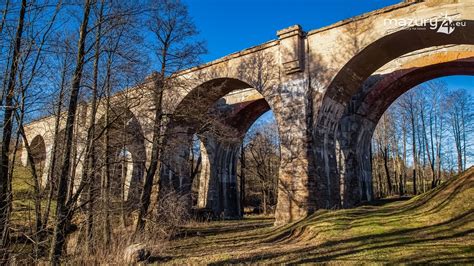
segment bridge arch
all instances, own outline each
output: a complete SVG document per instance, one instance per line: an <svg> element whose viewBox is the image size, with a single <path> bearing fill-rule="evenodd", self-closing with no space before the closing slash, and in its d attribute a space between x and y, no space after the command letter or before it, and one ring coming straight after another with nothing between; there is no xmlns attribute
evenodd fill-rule
<svg viewBox="0 0 474 266"><path fill-rule="evenodd" d="M357 95L357 104L352 99L351 104L356 113L363 115L367 115L369 119L375 122L379 120L384 111L400 96L412 88L424 82L444 76L457 75L474 75L474 51L465 51L449 50L435 53L418 58L403 65L400 69L389 73L376 76L377 81L368 92L364 92L360 91ZM474 45L469 48L474 48Z"/></svg>
<svg viewBox="0 0 474 266"><path fill-rule="evenodd" d="M368 167L361 165L364 160L361 155L367 156L368 147L359 143L359 147L365 147L365 151L358 150L348 154L342 153L344 158L337 157L336 150L345 150L350 142L357 140L356 135L350 136L350 127L370 128L361 121L355 122L345 114L349 111L355 114L359 111L365 110L375 123L389 105L405 91L422 82L433 78L437 75L452 75L456 73L472 72L463 67L466 63L460 62L472 56L460 52L454 57L445 54L441 56L435 56L428 51L428 56L423 59L419 59L418 64L422 63L424 67L419 67L407 65L400 67L390 75L385 75L385 82L378 83L378 87L374 86L374 80L382 79L378 71L384 66L403 56L409 55L416 51L423 53L427 48L469 45L474 44L474 21L467 20L464 27L457 28L452 34L446 35L427 28L423 30L411 29L403 30L390 34L375 41L363 49L346 64L338 73L329 85L322 99L313 135L316 150L324 151L315 155L319 160L328 162L324 170L317 173L319 180L324 184L331 180L328 191L322 192L333 196L337 201L337 195L342 195L343 206L350 207L364 199L370 199L370 193L368 185L370 172L366 172ZM346 170L359 168L359 173L367 182L359 182L360 180L348 177ZM367 96L366 101L361 103L359 110L355 111L355 104L361 101L361 95ZM370 142L373 130L366 133L364 137ZM406 84L403 86L388 86L387 83ZM364 95L368 87L373 94ZM334 178L341 174L346 177L342 179ZM359 155L358 163L353 159ZM403 75L403 73L412 73L412 75ZM346 160L338 164L337 160ZM373 104L367 103L372 98ZM346 136L339 137L341 133Z"/></svg>
<svg viewBox="0 0 474 266"><path fill-rule="evenodd" d="M422 66L415 67L398 70L374 78L379 80L367 91L361 91L354 97L349 107L345 111L339 123L344 126L339 127L338 141L340 145L343 160L342 164L347 166L341 174L342 189L341 194L343 206L351 207L355 202L368 200L372 198L371 186L372 182L370 162L371 158L370 151L371 140L379 120L391 104L404 93L422 83L437 78L453 75L474 75L474 52L464 52L450 51L423 57L417 60ZM354 186L360 189L353 190Z"/></svg>
<svg viewBox="0 0 474 266"><path fill-rule="evenodd" d="M32 158L35 165L36 169L40 175L44 174L45 169L46 157L47 155L46 150L46 146L44 138L40 135L36 135L31 141L30 145L29 143ZM30 163L28 160L28 164Z"/></svg>
<svg viewBox="0 0 474 266"><path fill-rule="evenodd" d="M214 113L209 111L223 106L220 99L232 92L244 89L253 88L251 84L240 79L230 78L217 78L205 82L191 90L177 106L168 124L165 135L166 148L163 160L162 175L162 187L171 187L185 194L190 192L191 182L188 164L189 152L192 142L192 136L196 134L202 136L201 140L204 144L204 155L215 162L209 162L209 171L203 171L203 174L211 175L205 182L210 186L218 180L222 179L229 183L226 190L237 196L236 178L237 164L241 143L245 134L254 121L264 113L271 109L271 101L265 98L266 88L257 90L264 98L240 103L232 108L237 111L229 113L222 112ZM208 189L206 197L211 197L210 201L202 200L203 195L201 195L201 208L206 205L211 206L218 212L222 211L230 217L240 216L240 208L238 208L238 198L228 199L228 209L225 205L220 205L219 200L213 200L213 197L219 197L218 193L210 196L214 192ZM217 125L213 124L218 119Z"/></svg>
<svg viewBox="0 0 474 266"><path fill-rule="evenodd" d="M464 27L458 27L450 34L442 34L430 29L428 25L424 29L414 28L409 28L392 33L382 37L369 44L354 56L341 68L328 86L324 96L325 101L331 100L342 105L346 105L351 98L360 88L367 78L368 78L380 68L391 61L401 56L430 47L450 45L470 45L474 44L474 21L470 20L462 20Z"/></svg>
<svg viewBox="0 0 474 266"><path fill-rule="evenodd" d="M222 216L238 218L242 216L240 203L241 202L237 179L237 168L243 140L248 130L257 119L271 109L264 98L241 103L234 107L237 110L223 118L223 122L226 126L235 130L236 134L231 140L222 139L211 134L205 134L201 136L201 154L202 166L199 178L199 186L198 207L210 209L216 217Z"/></svg>
<svg viewBox="0 0 474 266"><path fill-rule="evenodd" d="M120 106L110 107L108 121L105 113L97 121L96 135L98 136L96 151L97 161L101 167L110 166L104 171L108 170L111 177L110 185L116 199L121 199L132 204L139 201L141 185L145 171L145 165L147 158L145 143L145 138L141 124L135 115L129 108ZM107 130L108 138L108 149L105 145L105 129ZM106 154L109 154L109 158L105 158Z"/></svg>

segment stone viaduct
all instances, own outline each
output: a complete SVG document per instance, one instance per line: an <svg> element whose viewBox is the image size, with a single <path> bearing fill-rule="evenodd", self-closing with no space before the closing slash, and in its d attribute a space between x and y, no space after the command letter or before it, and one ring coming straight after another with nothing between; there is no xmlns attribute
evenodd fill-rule
<svg viewBox="0 0 474 266"><path fill-rule="evenodd" d="M165 91L164 109L169 116L165 137L166 147L162 160L161 183L186 191L190 189L192 167L189 159L194 133L201 139L202 168L198 177L200 186L198 206L210 208L216 213L231 217L240 216L238 185L236 172L238 154L242 137L253 122L266 111L272 110L277 120L281 155L276 224L286 223L307 216L319 208L349 208L372 198L370 154L370 141L379 118L394 100L409 89L425 81L442 76L474 73L474 2L470 0L428 0L424 1L408 1L345 20L320 29L305 31L298 25L278 31L276 39L181 72L175 76L175 85ZM113 128L124 141L121 149L115 151L127 159L126 173L122 174L129 196L137 195L150 157L150 144L154 106L150 94L150 81L142 83L110 98L118 126ZM26 125L26 130L37 163L44 169L49 169L55 117L46 117ZM88 104L84 103L79 109L76 130L77 139L74 173L80 172L83 146L80 141L86 135ZM227 127L226 132L233 131L232 136L222 137L220 125ZM100 117L106 112L102 104L99 108ZM219 125L208 122L218 117ZM22 161L26 163L26 152L22 152Z"/></svg>

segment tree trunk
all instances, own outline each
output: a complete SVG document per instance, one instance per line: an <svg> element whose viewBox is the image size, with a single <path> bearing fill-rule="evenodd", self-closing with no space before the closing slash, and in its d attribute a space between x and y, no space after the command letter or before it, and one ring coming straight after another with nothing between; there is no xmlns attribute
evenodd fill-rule
<svg viewBox="0 0 474 266"><path fill-rule="evenodd" d="M3 37L1 37L8 13L10 0L6 0L5 5L5 9L3 10L2 19L0 23L0 39ZM2 106L5 92L5 82L7 79L7 69L9 68L6 68L5 71L5 76L0 93L0 106ZM7 59L6 65L8 66L10 63L9 58L10 60L10 56L8 56L8 61Z"/></svg>
<svg viewBox="0 0 474 266"><path fill-rule="evenodd" d="M81 25L78 47L76 67L71 85L71 92L67 116L65 141L64 158L59 181L56 216L56 223L53 235L50 254L50 260L53 265L59 264L65 243L66 233L66 228L72 215L70 208L72 208L66 202L69 175L70 173L70 158L73 140L74 126L77 107L78 103L78 99L84 63L85 51L85 45L89 15L91 7L91 3L90 0L86 0L84 8L84 16Z"/></svg>
<svg viewBox="0 0 474 266"><path fill-rule="evenodd" d="M109 246L111 240L110 217L109 207L110 197L110 158L111 154L109 145L110 133L108 129L106 129L105 134L104 142L105 152L105 167L102 176L102 180L101 184L102 190L102 208L104 213L103 222L103 238L105 247ZM110 105L109 96L107 96L107 102L106 115L105 121L107 127L110 119Z"/></svg>
<svg viewBox="0 0 474 266"><path fill-rule="evenodd" d="M430 150L429 143L427 137L426 127L425 123L425 119L423 114L423 110L421 111L422 127L424 140L426 152L430 169L431 174L432 184L436 183L435 182L435 177L434 160L433 162L434 156L430 153L434 152L433 146L433 142L432 123L430 118L430 138L431 148Z"/></svg>
<svg viewBox="0 0 474 266"><path fill-rule="evenodd" d="M46 207L44 214L42 225L44 226L43 230L46 227L49 219L49 214L54 193L55 184L56 180L55 173L57 158L57 154L59 138L59 132L61 115L62 103L64 95L64 90L66 81L67 63L67 57L65 56L63 63L63 67L61 75L61 85L58 100L55 121L54 136L52 152L50 162L50 167L48 171L48 175L47 182L49 187L48 196Z"/></svg>
<svg viewBox="0 0 474 266"><path fill-rule="evenodd" d="M417 164L416 145L416 134L415 119L414 110L411 110L411 117L412 137L412 143L413 163L413 194L416 195L417 195L417 189L416 174Z"/></svg>
<svg viewBox="0 0 474 266"><path fill-rule="evenodd" d="M403 137L403 192L401 193L405 194L407 191L406 186L407 188L407 171L406 167L407 163L407 132L406 123L404 119L403 121L403 133L402 131Z"/></svg>
<svg viewBox="0 0 474 266"><path fill-rule="evenodd" d="M436 161L435 154L435 140L433 140L437 137L432 135L434 135L433 131L433 122L432 113L430 113L430 126L429 124L430 132L430 136L431 154L431 159L430 163L432 168L432 186L436 181L436 170L435 165ZM435 128L434 130L436 130L436 126L437 121L435 117Z"/></svg>
<svg viewBox="0 0 474 266"><path fill-rule="evenodd" d="M466 120L464 112L465 111L464 104L461 109L461 113L462 129L462 133L463 151L462 149L463 157L462 170L463 172L466 168L467 155L466 150Z"/></svg>
<svg viewBox="0 0 474 266"><path fill-rule="evenodd" d="M426 160L426 156L424 146L424 138L421 137L421 130L417 131L418 144L418 148L417 149L419 162L418 160L419 165L418 170L418 191L422 193L425 191L424 186L425 172Z"/></svg>
<svg viewBox="0 0 474 266"><path fill-rule="evenodd" d="M442 150L441 138L443 130L443 120L441 117L440 119L439 134L437 140L437 149L436 153L437 159L437 179L435 184L432 184L433 189L435 187L436 187L441 179L441 148Z"/></svg>
<svg viewBox="0 0 474 266"><path fill-rule="evenodd" d="M104 126L105 130L104 134L105 160L105 168L102 175L101 185L101 189L102 207L104 213L103 222L103 236L104 246L108 247L111 241L110 216L109 209L108 205L110 201L110 146L110 132L108 128L110 121L110 112L111 106L110 102L111 92L111 76L112 54L109 54L107 62L106 81L106 106Z"/></svg>
<svg viewBox="0 0 474 266"><path fill-rule="evenodd" d="M7 248L9 241L9 221L11 198L9 171L9 157L10 147L13 125L13 102L15 91L15 87L16 75L21 55L20 52L26 8L26 0L22 0L19 14L19 18L16 32L14 49L12 57L12 62L8 82L6 99L5 104L4 121L1 150L0 167L0 245L0 249ZM2 252L3 254L0 259L6 259L8 255L7 252Z"/></svg>
<svg viewBox="0 0 474 266"><path fill-rule="evenodd" d="M5 9L3 10L2 19L0 25L0 35L2 34L6 19L8 13L10 0L6 0L5 5Z"/></svg>
<svg viewBox="0 0 474 266"><path fill-rule="evenodd" d="M162 104L164 85L164 67L161 74L157 77L155 77L155 91L154 95L155 111L155 115L153 127L153 134L152 147L151 162L146 174L140 201L140 205L137 223L136 232L139 232L143 230L145 226L145 217L148 211L152 189L154 177L157 170L159 171L159 162L161 155L162 134L161 130L162 122Z"/></svg>
<svg viewBox="0 0 474 266"><path fill-rule="evenodd" d="M89 128L87 138L86 156L85 157L86 162L83 171L82 179L88 182L88 193L87 197L88 201L87 227L86 228L87 250L89 254L94 254L94 243L93 239L94 235L94 207L96 190L95 173L96 167L95 162L96 158L95 153L95 128L97 109L98 87L98 73L100 56L102 28L102 20L104 4L101 0L98 18L98 25L96 30L95 47L93 74L92 96L91 103L91 108L92 108L89 119Z"/></svg>
<svg viewBox="0 0 474 266"><path fill-rule="evenodd" d="M384 161L384 168L387 180L388 195L391 195L393 190L392 185L389 169L388 164L388 148L386 147L384 147L382 151L382 153Z"/></svg>

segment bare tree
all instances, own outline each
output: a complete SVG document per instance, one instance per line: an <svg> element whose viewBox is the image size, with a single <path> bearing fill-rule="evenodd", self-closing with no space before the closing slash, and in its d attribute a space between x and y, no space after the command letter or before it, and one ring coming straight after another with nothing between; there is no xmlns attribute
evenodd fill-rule
<svg viewBox="0 0 474 266"><path fill-rule="evenodd" d="M449 120L451 124L451 132L453 136L454 140L455 147L457 155L457 163L458 173L462 172L465 169L467 157L467 139L466 137L469 131L470 124L472 123L472 100L468 93L464 90L456 90L449 94L447 103Z"/></svg>
<svg viewBox="0 0 474 266"><path fill-rule="evenodd" d="M381 173L385 171L385 176L392 175L394 187L398 186L399 194L403 195L406 189L407 168L412 167L413 192L423 192L440 184L443 178L451 176L450 157L455 153L458 171L462 171L465 162L464 157L468 157L469 151L469 144L464 145L464 136L468 135L471 129L472 113L470 96L461 90L454 90L450 91L442 81L433 80L418 86L403 95L385 112L376 128L372 143L375 151L373 155L373 173L378 187L374 187L380 197L386 196L385 190L390 193L390 183L385 186L381 182ZM407 143L410 139L411 134L412 154L407 154ZM391 160L387 164L387 150L391 150L390 154ZM412 166L408 165L409 156L412 160ZM452 134L453 142L448 137L448 133ZM450 124L450 128L446 128L447 120ZM389 121L387 115L391 116ZM379 169L380 165L384 166Z"/></svg>
<svg viewBox="0 0 474 266"><path fill-rule="evenodd" d="M164 116L162 104L164 91L170 88L171 80L176 72L197 63L200 55L205 51L202 42L198 42L194 39L198 33L188 14L186 6L179 1L163 0L150 0L151 10L148 21L148 29L153 34L155 43L153 47L156 53L158 63L159 61L158 71L153 77L153 101L155 108L153 126L152 146L150 164L146 172L145 179L140 200L140 205L136 230L138 232L143 230L145 226L145 218L149 208L154 178L160 167L163 139L163 123Z"/></svg>
<svg viewBox="0 0 474 266"><path fill-rule="evenodd" d="M273 124L267 124L258 129L252 134L249 142L245 148L247 153L245 156L246 185L249 190L258 189L260 196L262 210L264 214L268 214L270 212L270 208L276 204L276 201L280 151L278 150L279 142L276 132L276 129Z"/></svg>
<svg viewBox="0 0 474 266"><path fill-rule="evenodd" d="M56 105L54 130L53 135L53 145L51 153L50 161L50 165L47 176L48 197L47 199L46 210L44 211L42 224L45 228L48 223L51 205L55 191L56 185L56 175L57 165L60 158L61 157L58 153L58 148L60 140L62 139L60 135L60 123L62 115L62 111L63 103L65 97L66 91L66 82L68 71L69 66L68 61L69 61L67 49L69 43L68 40L65 40L65 44L66 50L58 54L62 54L61 63L60 67L61 71L59 79L60 79L58 86L58 93Z"/></svg>
<svg viewBox="0 0 474 266"><path fill-rule="evenodd" d="M413 169L413 173L412 177L413 183L413 194L416 195L417 193L417 176L418 160L416 143L417 123L417 107L416 96L413 91L407 92L405 97L403 97L399 103L405 112L410 122L412 134L412 147Z"/></svg>
<svg viewBox="0 0 474 266"><path fill-rule="evenodd" d="M14 112L13 100L15 96L15 85L20 57L21 56L20 51L21 46L25 15L27 6L26 0L22 0L19 15L18 24L16 32L14 50L12 56L12 61L10 69L7 90L5 105L5 110L3 122L3 128L0 164L0 244L0 248L3 249L7 247L9 241L8 240L9 230L8 228L11 198L9 171L9 161L10 145L12 133Z"/></svg>
<svg viewBox="0 0 474 266"><path fill-rule="evenodd" d="M86 0L84 6L84 13L82 22L80 28L76 65L71 84L71 92L67 114L65 144L63 164L61 168L61 174L59 178L56 217L56 222L51 246L50 257L50 261L54 264L58 264L64 247L66 232L66 228L70 219L71 212L70 214L71 203L66 202L68 183L69 182L71 153L72 149L74 127L78 102L78 98L84 64L85 52L85 45L87 34L87 30L89 19L90 10L92 4L90 0Z"/></svg>

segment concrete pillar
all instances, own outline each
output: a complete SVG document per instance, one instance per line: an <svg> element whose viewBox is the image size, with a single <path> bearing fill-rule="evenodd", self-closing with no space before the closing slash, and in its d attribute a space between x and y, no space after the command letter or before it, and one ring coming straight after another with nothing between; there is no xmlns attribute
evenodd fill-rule
<svg viewBox="0 0 474 266"><path fill-rule="evenodd" d="M49 145L48 142L45 142L45 157L44 161L41 162L41 165L37 165L37 171L41 170L42 171L40 179L40 184L43 188L44 187L46 186L48 173L50 166L50 160L52 149L52 145ZM27 167L28 165L28 154L26 148L22 145L20 158L22 166Z"/></svg>
<svg viewBox="0 0 474 266"><path fill-rule="evenodd" d="M310 149L311 141L308 124L311 111L308 104L309 94L309 80L305 71L305 46L304 33L299 24L277 32L280 42L280 49L281 75L278 87L272 88L276 95L266 96L271 103L279 128L281 155L278 189L278 201L275 214L275 224L282 224L294 221L304 217L315 211L318 198L314 190L315 185L313 156Z"/></svg>
<svg viewBox="0 0 474 266"><path fill-rule="evenodd" d="M343 171L340 171L341 181L341 200L343 208L348 208L353 207L362 202L371 200L373 196L372 193L372 180L371 157L370 151L371 147L371 140L376 124L366 118L359 115L354 114L345 116L341 119L340 124L339 138L341 158L340 164L343 165Z"/></svg>
<svg viewBox="0 0 474 266"><path fill-rule="evenodd" d="M210 158L212 158L211 151L207 149L202 141L200 143L201 165L201 169L200 174L198 178L199 184L198 198L197 205L198 208L208 208L209 191L209 187L211 166Z"/></svg>
<svg viewBox="0 0 474 266"><path fill-rule="evenodd" d="M217 154L220 164L218 164L220 172L217 179L221 182L220 190L223 204L222 208L224 217L231 217L229 218L241 217L239 205L240 195L237 188L237 169L238 157L240 149L240 143L227 143L218 145L218 150Z"/></svg>
<svg viewBox="0 0 474 266"><path fill-rule="evenodd" d="M191 178L190 150L192 146L192 134L188 134L185 128L176 127L169 131L169 135L174 137L168 139L163 150L161 169L159 192L158 193L160 198L165 197L167 193L174 191L179 198L180 204L184 204L186 209L190 212L192 207L191 190Z"/></svg>
<svg viewBox="0 0 474 266"><path fill-rule="evenodd" d="M220 215L219 188L219 181L217 175L217 165L216 155L217 147L216 139L210 135L205 137L201 138L201 142L200 146L201 150L201 171L199 177L198 207L211 209L216 216Z"/></svg>
<svg viewBox="0 0 474 266"><path fill-rule="evenodd" d="M310 138L308 134L306 93L307 85L307 81L304 77L299 80L281 84L281 104L275 108L275 115L279 128L281 155L278 185L278 199L275 216L276 224L282 224L300 219L312 213L316 208L318 199L314 190L316 183L314 177L314 168L310 151Z"/></svg>
<svg viewBox="0 0 474 266"><path fill-rule="evenodd" d="M201 148L202 166L199 178L199 190L198 207L211 209L216 217L237 218L242 216L240 208L240 195L238 190L237 177L237 167L240 149L240 142L229 142L218 140L218 138L207 133L201 140Z"/></svg>
<svg viewBox="0 0 474 266"><path fill-rule="evenodd" d="M45 145L46 155L44 163L41 181L41 186L44 187L47 185L48 180L48 174L50 170L51 161L52 147L53 149L52 145ZM26 150L24 152L26 155ZM22 156L23 158L23 153Z"/></svg>
<svg viewBox="0 0 474 266"><path fill-rule="evenodd" d="M313 126L312 145L313 158L315 162L316 186L315 190L318 198L317 203L317 207L327 209L337 208L341 206L340 196L341 190L340 170L344 170L347 168L338 162L340 155L338 151L343 144L337 140L339 123L339 118L344 110L344 105L330 99L325 99L319 108L317 120Z"/></svg>
<svg viewBox="0 0 474 266"><path fill-rule="evenodd" d="M73 192L76 192L79 187L81 182L83 169L84 165L85 147L84 143L76 142L76 144L74 148L73 149L73 156L75 152L75 158L74 156L71 163L74 163L71 168L72 168L72 172L71 175L72 179L72 183L69 185L72 185Z"/></svg>
<svg viewBox="0 0 474 266"><path fill-rule="evenodd" d="M371 150L371 139L377 123L370 119L368 114L382 114L383 110L379 108L375 108L365 101L368 95L377 83L383 79L384 75L373 75L366 80L361 88L351 99L345 109L338 123L338 129L337 140L339 144L338 155L338 164L340 169L341 191L341 203L343 208L351 208L363 202L372 200L373 196L372 185ZM373 98L379 100L382 96Z"/></svg>
<svg viewBox="0 0 474 266"><path fill-rule="evenodd" d="M21 151L21 162L22 166L26 167L28 164L28 154L26 149L23 144Z"/></svg>
<svg viewBox="0 0 474 266"><path fill-rule="evenodd" d="M132 178L134 171L133 159L131 154L128 150L124 150L121 155L121 159L123 160L122 165L122 172L121 174L124 181L123 190L124 188L124 199L128 199L129 194L132 183ZM132 188L132 192L133 194L133 190Z"/></svg>

